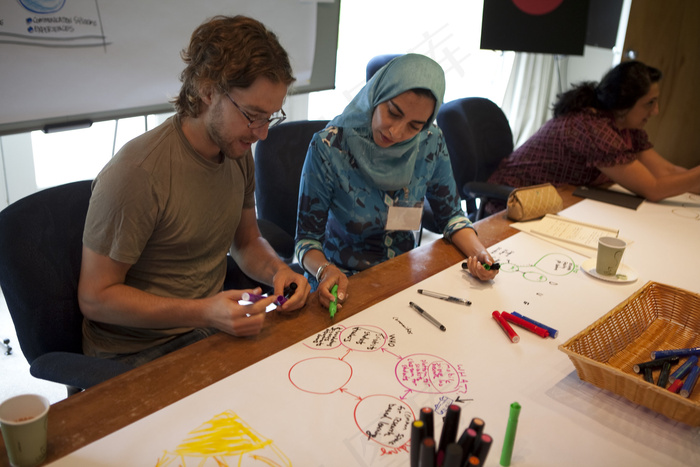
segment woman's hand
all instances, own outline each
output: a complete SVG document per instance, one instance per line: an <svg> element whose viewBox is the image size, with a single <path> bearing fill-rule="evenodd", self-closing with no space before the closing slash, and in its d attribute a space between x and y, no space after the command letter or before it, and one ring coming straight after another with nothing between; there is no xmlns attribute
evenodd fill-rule
<svg viewBox="0 0 700 467"><path fill-rule="evenodd" d="M483 264L486 264L490 266L494 264L494 260L488 252L487 250L483 250L475 256L469 256L467 259L468 270L473 276L483 281L494 279L499 272L499 269L486 269Z"/></svg>
<svg viewBox="0 0 700 467"><path fill-rule="evenodd" d="M323 271L318 288L319 296L319 301L324 308L328 308L331 302L335 300L335 298L331 292L332 288L337 284L338 285L337 294L337 308L339 311L342 307L342 303L347 299L347 290L348 280L345 274L338 268L334 265L330 263Z"/></svg>
<svg viewBox="0 0 700 467"><path fill-rule="evenodd" d="M484 281L494 279L500 270L497 269L486 269L483 264L491 265L495 262L484 246L479 240L475 231L471 228L466 228L458 231L453 234L451 240L467 257L468 271L475 277Z"/></svg>

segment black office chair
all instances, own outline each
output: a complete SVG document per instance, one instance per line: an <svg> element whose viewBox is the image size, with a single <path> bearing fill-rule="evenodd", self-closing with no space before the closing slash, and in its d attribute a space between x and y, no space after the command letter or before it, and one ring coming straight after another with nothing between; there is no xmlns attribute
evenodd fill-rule
<svg viewBox="0 0 700 467"><path fill-rule="evenodd" d="M123 363L82 355L82 314L78 305L77 290L82 252L82 236L91 190L91 181L80 181L43 190L15 202L0 212L0 284L17 333L20 348L30 365L30 373L35 377L67 385L68 396L131 369Z"/></svg>
<svg viewBox="0 0 700 467"><path fill-rule="evenodd" d="M303 120L284 123L269 129L267 139L256 142L255 155L255 168L256 186L255 193L258 223L262 236L266 238L278 255L298 272L302 272L301 268L294 260L295 237L300 178L305 158L313 135L327 126L329 120Z"/></svg>
<svg viewBox="0 0 700 467"><path fill-rule="evenodd" d="M369 81L372 76L382 67L386 64L393 59L404 54L383 54L374 57L369 60L366 67L366 81Z"/></svg>
<svg viewBox="0 0 700 467"><path fill-rule="evenodd" d="M79 308L77 291L82 255L82 237L91 191L91 180L65 184L37 192L13 203L0 212L0 285L15 327L21 350L30 365L30 373L35 377L66 385L69 396L131 369L128 365L116 361L87 356L82 353L82 326L83 316ZM245 276L229 255L225 288L251 288L260 285Z"/></svg>
<svg viewBox="0 0 700 467"><path fill-rule="evenodd" d="M506 201L513 187L488 183L487 180L498 166L501 160L511 154L514 146L512 132L508 121L501 108L487 98L469 97L454 100L443 104L437 115L438 126L442 129L450 157L459 193L467 205L467 212L472 222L482 218L485 204L490 200Z"/></svg>

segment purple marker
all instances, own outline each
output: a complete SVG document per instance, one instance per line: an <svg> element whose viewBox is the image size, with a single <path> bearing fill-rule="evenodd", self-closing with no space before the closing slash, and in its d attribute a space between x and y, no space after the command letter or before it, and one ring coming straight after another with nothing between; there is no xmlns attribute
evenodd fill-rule
<svg viewBox="0 0 700 467"><path fill-rule="evenodd" d="M247 301L254 303L260 300L268 297L264 295L255 294L246 292L242 294L242 300ZM286 302L287 300L285 297L280 295L274 303L275 305L280 306Z"/></svg>
<svg viewBox="0 0 700 467"><path fill-rule="evenodd" d="M263 295L255 294L246 292L242 294L242 300L248 301L254 303L264 298L267 298Z"/></svg>
<svg viewBox="0 0 700 467"><path fill-rule="evenodd" d="M556 338L558 334L558 330L545 325L523 315L517 312L512 312L511 315L518 317L535 325L548 331L550 337Z"/></svg>
<svg viewBox="0 0 700 467"><path fill-rule="evenodd" d="M274 304L278 306L282 306L287 300L287 299L285 296L279 295L274 303Z"/></svg>

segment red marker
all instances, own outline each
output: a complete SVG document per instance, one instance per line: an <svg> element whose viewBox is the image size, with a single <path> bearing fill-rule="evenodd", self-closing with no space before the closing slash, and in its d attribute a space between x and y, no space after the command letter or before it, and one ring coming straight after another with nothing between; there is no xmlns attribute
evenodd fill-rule
<svg viewBox="0 0 700 467"><path fill-rule="evenodd" d="M668 390L674 393L678 393L681 389L683 385L683 380L679 378L679 379L674 380L674 381L668 388Z"/></svg>
<svg viewBox="0 0 700 467"><path fill-rule="evenodd" d="M508 323L501 315L497 310L492 313L493 318L497 321L504 331L508 336L512 343L519 343L519 337L517 334Z"/></svg>
<svg viewBox="0 0 700 467"><path fill-rule="evenodd" d="M506 320L538 335L543 338L547 338L549 335L548 331L534 324L516 316L512 315L507 312L502 312L501 315Z"/></svg>

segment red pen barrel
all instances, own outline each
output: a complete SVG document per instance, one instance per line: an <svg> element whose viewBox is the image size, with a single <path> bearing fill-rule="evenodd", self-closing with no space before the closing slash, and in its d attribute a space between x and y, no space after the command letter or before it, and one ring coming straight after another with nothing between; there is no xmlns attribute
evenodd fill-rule
<svg viewBox="0 0 700 467"><path fill-rule="evenodd" d="M514 343L518 343L520 339L516 332L512 328L508 323L501 315L498 311L493 311L492 316L498 323L507 335L510 340Z"/></svg>

